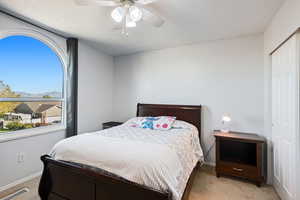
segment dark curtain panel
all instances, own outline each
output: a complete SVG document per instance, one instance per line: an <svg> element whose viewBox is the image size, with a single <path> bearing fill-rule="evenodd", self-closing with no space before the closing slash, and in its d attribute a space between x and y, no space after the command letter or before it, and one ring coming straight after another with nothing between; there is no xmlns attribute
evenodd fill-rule
<svg viewBox="0 0 300 200"><path fill-rule="evenodd" d="M77 135L77 118L78 106L77 108L78 100L78 39L74 38L68 38L67 41L67 53L68 57L67 70L67 77L66 94L67 92L66 101L66 107L67 117L66 122L67 128L67 132L66 136L69 137L76 135Z"/></svg>

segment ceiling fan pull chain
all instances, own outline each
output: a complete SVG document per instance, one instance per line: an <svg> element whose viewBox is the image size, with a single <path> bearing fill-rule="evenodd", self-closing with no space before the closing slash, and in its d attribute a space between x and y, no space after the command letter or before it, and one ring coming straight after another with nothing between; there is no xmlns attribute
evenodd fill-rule
<svg viewBox="0 0 300 200"><path fill-rule="evenodd" d="M129 35L127 28L127 23L128 11L128 7L125 6L125 11L123 19L123 21L122 34L128 37Z"/></svg>

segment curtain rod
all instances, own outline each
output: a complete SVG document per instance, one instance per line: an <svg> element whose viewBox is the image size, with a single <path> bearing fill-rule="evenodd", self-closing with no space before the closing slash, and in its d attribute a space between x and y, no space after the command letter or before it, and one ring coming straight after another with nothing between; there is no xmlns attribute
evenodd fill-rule
<svg viewBox="0 0 300 200"><path fill-rule="evenodd" d="M2 8L0 6L0 13L2 13L8 16L12 17L25 23L29 24L38 28L46 31L63 38L67 39L68 37L65 36L54 31L50 30L49 29L37 24L32 22L28 19L24 19L23 17L17 16L11 12L7 11L6 11Z"/></svg>

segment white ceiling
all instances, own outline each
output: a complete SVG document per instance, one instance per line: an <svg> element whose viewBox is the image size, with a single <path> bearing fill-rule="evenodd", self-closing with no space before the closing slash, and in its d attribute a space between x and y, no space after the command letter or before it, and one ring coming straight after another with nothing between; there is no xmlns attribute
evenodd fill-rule
<svg viewBox="0 0 300 200"><path fill-rule="evenodd" d="M60 32L86 40L110 55L123 55L142 51L158 49L199 42L229 38L263 32L268 23L281 5L284 0L159 0L151 5L167 22L160 28L156 28L142 21L137 27L130 30L128 39L121 35L119 31L113 30L114 24L110 16L112 8L91 6L78 6L71 0L0 0L0 7L30 19L34 22L40 23L52 28Z"/></svg>

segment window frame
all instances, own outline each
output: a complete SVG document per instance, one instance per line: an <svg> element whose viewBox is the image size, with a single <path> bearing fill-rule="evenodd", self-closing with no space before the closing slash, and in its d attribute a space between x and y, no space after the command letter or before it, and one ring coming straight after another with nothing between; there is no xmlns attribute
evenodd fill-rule
<svg viewBox="0 0 300 200"><path fill-rule="evenodd" d="M62 121L60 124L34 128L26 129L19 130L2 133L0 133L0 142L5 141L12 140L17 138L30 137L35 135L44 134L55 131L64 130L66 129L66 119L67 115L66 110L66 99L67 93L66 95L67 72L67 54L65 48L63 48L49 36L39 31L30 29L10 29L12 30L0 31L0 40L8 37L15 36L21 36L30 37L39 41L48 46L58 57L61 63L63 72L62 98L45 99L43 98L0 98L0 102L58 102L62 102Z"/></svg>

